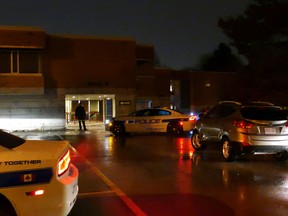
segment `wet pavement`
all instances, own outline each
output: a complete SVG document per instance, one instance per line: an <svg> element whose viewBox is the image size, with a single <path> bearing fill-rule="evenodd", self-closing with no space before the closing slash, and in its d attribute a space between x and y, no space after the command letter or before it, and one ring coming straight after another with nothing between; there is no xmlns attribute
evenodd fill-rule
<svg viewBox="0 0 288 216"><path fill-rule="evenodd" d="M219 146L210 146L203 152L195 153L191 145L189 137L181 137L173 138L163 135L134 135L119 139L104 130L104 125L93 125L86 131L79 131L77 127L71 127L64 131L42 132L17 132L26 138L41 139L66 139L70 141L74 151L72 161L78 168L80 172L79 181L80 192L76 203L71 213L72 216L87 215L163 215L167 216L171 215L203 215L244 216L249 215L262 216L283 216L288 214L288 161L282 162L275 161L271 156L244 157L232 163L224 162L221 156Z"/></svg>
<svg viewBox="0 0 288 216"><path fill-rule="evenodd" d="M104 134L109 136L110 132L105 131L104 123L91 123L87 122L86 125L88 130L87 131L81 130L80 132L78 125L78 123L71 123L67 125L66 124L66 129L60 130L40 131L42 130L30 131L12 131L10 132L16 135L17 135L26 139L39 140L56 140L63 139L63 136L77 136L87 134L85 135L94 134Z"/></svg>

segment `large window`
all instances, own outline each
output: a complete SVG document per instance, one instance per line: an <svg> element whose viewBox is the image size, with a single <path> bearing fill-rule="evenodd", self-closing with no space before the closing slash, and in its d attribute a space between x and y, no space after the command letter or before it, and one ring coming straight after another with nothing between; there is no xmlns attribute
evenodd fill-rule
<svg viewBox="0 0 288 216"><path fill-rule="evenodd" d="M40 68L40 53L39 51L21 50L22 51L16 50L0 50L0 73L9 73L18 74L16 73L23 74L30 74L41 73Z"/></svg>

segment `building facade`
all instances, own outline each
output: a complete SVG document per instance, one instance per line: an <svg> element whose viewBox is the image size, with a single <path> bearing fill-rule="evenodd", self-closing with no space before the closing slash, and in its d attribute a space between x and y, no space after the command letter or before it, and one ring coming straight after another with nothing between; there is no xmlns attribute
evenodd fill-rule
<svg viewBox="0 0 288 216"><path fill-rule="evenodd" d="M0 27L0 128L7 130L56 130L63 129L70 123L75 122L74 115L74 109L80 100L84 105L87 113L87 121L96 122L104 122L107 118L117 115L126 115L139 108L153 106L169 106L170 100L169 83L170 69L154 69L154 53L153 46L138 45L134 39L128 38L113 38L55 35L48 35L43 29L26 27Z"/></svg>
<svg viewBox="0 0 288 216"><path fill-rule="evenodd" d="M55 130L64 129L70 124L76 124L74 113L77 104L81 101L87 111L87 121L93 124L97 122L103 123L107 119L113 116L127 115L136 110L148 107L163 106L172 108L187 113L196 112L223 99L227 88L227 83L233 83L234 75L230 73L176 71L165 68L155 68L154 63L154 47L150 45L139 45L133 38L118 38L63 35L49 35L43 29L26 27L13 27L1 26L0 32L0 129L9 130Z"/></svg>
<svg viewBox="0 0 288 216"><path fill-rule="evenodd" d="M173 108L178 109L185 113L190 113L199 114L205 109L214 105L221 101L226 100L237 100L233 92L231 87L234 86L235 80L237 78L234 73L229 72L201 71L172 71L170 75L171 93L170 102Z"/></svg>

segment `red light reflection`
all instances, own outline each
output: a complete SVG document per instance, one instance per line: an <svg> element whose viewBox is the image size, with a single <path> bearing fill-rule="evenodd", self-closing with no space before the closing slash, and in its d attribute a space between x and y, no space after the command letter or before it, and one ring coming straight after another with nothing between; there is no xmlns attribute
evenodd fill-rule
<svg viewBox="0 0 288 216"><path fill-rule="evenodd" d="M192 146L190 140L190 138L186 138L182 137L184 138L178 138L176 141L176 143L178 151L179 157L181 160L185 160L192 159L193 157L194 151L195 151Z"/></svg>
<svg viewBox="0 0 288 216"><path fill-rule="evenodd" d="M95 148L96 148L95 145L98 141L96 136L93 136L90 134L88 135L79 136L79 139L76 144L76 148L79 154L87 158L88 158L93 155L93 153L97 152Z"/></svg>

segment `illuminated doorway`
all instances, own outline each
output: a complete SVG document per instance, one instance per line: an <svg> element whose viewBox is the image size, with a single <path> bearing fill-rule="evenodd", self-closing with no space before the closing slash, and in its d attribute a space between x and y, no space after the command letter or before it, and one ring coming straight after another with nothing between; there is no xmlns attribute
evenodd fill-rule
<svg viewBox="0 0 288 216"><path fill-rule="evenodd" d="M86 119L87 123L101 123L105 121L106 119L111 117L115 115L115 95L97 94L67 94L65 97L65 104L66 124L75 124L76 121L75 116L75 109L79 102L81 102L84 107L86 111Z"/></svg>

